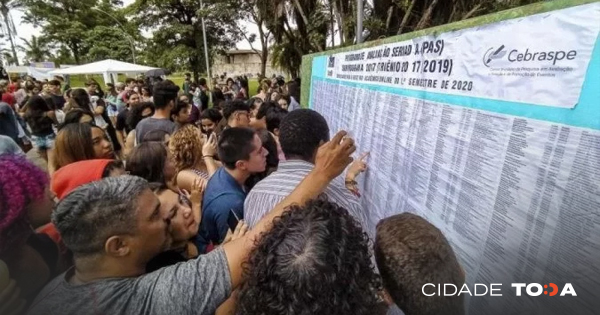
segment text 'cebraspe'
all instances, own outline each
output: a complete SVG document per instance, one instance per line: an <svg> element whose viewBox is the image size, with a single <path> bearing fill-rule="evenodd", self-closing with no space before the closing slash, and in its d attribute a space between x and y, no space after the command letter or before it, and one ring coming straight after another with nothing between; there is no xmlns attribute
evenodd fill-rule
<svg viewBox="0 0 600 315"><path fill-rule="evenodd" d="M463 295L476 296L503 296L502 291L502 284L500 283L485 284L479 283L473 285L471 289L466 283L459 289L456 285L447 283L443 284L438 284L428 283L423 285L422 292L425 296L459 296ZM559 287L553 283L544 284L532 283L528 284L524 283L512 283L511 287L515 288L514 292L516 297L525 294L529 296L538 296L542 295L553 296L559 295L560 297L568 295L573 296L577 296L575 289L571 283L566 283L559 294Z"/></svg>

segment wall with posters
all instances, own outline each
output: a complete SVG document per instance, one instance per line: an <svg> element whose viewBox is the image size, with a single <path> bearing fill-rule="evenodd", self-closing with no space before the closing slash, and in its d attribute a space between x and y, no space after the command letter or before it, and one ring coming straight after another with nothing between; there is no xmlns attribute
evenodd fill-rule
<svg viewBox="0 0 600 315"><path fill-rule="evenodd" d="M392 42L376 43L304 58L305 87L303 103L325 115L332 132L345 128L355 138L359 152L370 152L368 172L361 178L362 202L374 224L382 218L401 212L413 212L425 217L445 233L461 260L469 285L500 283L502 296L467 296L469 314L597 314L600 305L600 148L600 3L591 1L558 1L530 6L528 15L516 17L518 10L500 14L503 18L490 23L490 16L479 20L482 24L449 32L423 32L402 37ZM569 282L578 296L554 294L550 282L562 290ZM519 297L513 283L535 284L530 292L523 289Z"/></svg>

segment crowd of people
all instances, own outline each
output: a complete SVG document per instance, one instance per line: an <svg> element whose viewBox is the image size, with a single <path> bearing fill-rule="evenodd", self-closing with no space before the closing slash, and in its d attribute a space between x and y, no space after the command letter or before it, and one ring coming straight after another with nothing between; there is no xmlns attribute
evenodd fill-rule
<svg viewBox="0 0 600 315"><path fill-rule="evenodd" d="M300 82L263 79L252 97L247 78L223 78L210 89L203 78L194 83L188 74L181 88L167 79L148 85L148 80L130 79L103 87L91 79L84 88L71 88L59 77L44 83L31 78L0 83L0 310L0 314L404 314L409 315L464 314L464 302L461 296L425 296L421 287L427 283L451 283L461 287L466 278L452 248L440 230L416 214L402 213L374 223L360 200L357 179L367 168L367 153L357 154L354 140L343 131L333 134L323 116L299 105ZM35 149L44 162L44 169L33 164L24 153Z"/></svg>

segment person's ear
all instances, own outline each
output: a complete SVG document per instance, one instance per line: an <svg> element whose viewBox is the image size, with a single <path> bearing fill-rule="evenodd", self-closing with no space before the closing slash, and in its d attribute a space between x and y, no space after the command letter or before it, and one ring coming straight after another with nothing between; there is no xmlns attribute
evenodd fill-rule
<svg viewBox="0 0 600 315"><path fill-rule="evenodd" d="M105 243L105 251L107 255L115 257L124 257L131 253L130 243L132 241L128 238L123 236L110 236Z"/></svg>
<svg viewBox="0 0 600 315"><path fill-rule="evenodd" d="M279 133L279 128L274 128L273 130L273 134L278 137L279 137L280 131Z"/></svg>
<svg viewBox="0 0 600 315"><path fill-rule="evenodd" d="M237 170L238 169L244 171L248 170L247 169L247 162L243 160L238 160L235 165Z"/></svg>

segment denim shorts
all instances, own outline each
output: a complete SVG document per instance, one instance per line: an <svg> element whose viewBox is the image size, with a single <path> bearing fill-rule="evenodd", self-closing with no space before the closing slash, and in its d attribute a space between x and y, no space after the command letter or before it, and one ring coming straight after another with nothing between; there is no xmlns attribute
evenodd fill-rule
<svg viewBox="0 0 600 315"><path fill-rule="evenodd" d="M51 135L43 136L41 137L32 135L32 143L34 147L38 150L49 150L53 148L56 136L55 134L49 134Z"/></svg>
<svg viewBox="0 0 600 315"><path fill-rule="evenodd" d="M106 106L108 116L111 117L116 117L118 115L117 106L113 104L107 104L107 108Z"/></svg>

